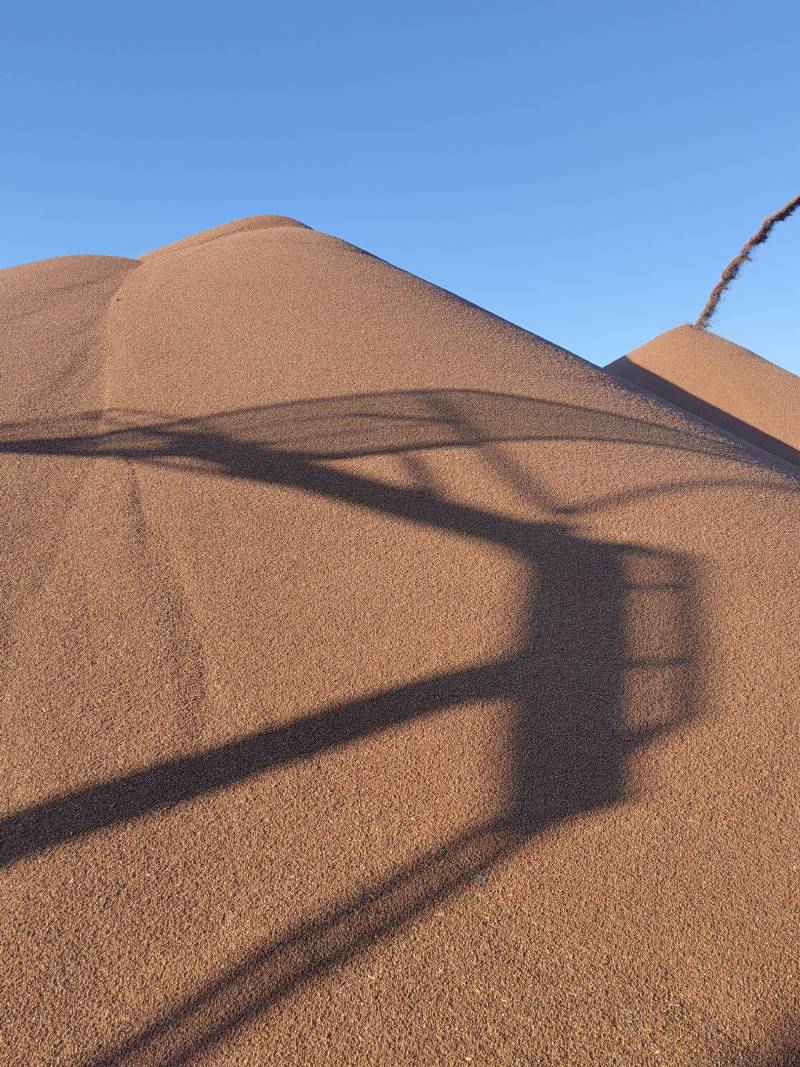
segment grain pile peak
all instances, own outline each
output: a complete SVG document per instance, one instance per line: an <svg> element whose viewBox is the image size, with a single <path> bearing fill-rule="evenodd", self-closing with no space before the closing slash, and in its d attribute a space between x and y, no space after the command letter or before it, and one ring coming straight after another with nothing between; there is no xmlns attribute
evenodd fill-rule
<svg viewBox="0 0 800 1067"><path fill-rule="evenodd" d="M781 460L800 468L800 378L745 348L703 329L686 324L662 334L605 368L611 375L649 390L652 394L702 418L707 422Z"/></svg>

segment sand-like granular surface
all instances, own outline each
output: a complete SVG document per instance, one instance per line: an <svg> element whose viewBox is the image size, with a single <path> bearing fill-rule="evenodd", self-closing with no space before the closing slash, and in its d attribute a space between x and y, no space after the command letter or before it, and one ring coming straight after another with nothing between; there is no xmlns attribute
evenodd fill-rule
<svg viewBox="0 0 800 1067"><path fill-rule="evenodd" d="M784 460L800 468L800 378L742 347L697 327L685 325L664 333L605 368L610 374L633 383Z"/></svg>
<svg viewBox="0 0 800 1067"><path fill-rule="evenodd" d="M788 1065L800 1048L799 637L798 633L800 480L753 449L615 380L584 361L338 240L270 217L222 227L138 260L74 257L0 271L2 529L0 533L4 816L1 823L3 1064L140 1067L188 1064L369 1065Z"/></svg>

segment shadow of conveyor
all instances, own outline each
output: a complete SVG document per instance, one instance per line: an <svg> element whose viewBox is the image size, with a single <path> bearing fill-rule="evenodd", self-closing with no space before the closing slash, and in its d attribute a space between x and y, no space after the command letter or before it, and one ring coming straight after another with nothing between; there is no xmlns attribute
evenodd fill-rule
<svg viewBox="0 0 800 1067"><path fill-rule="evenodd" d="M637 751L697 716L702 598L698 563L686 554L585 538L574 525L582 506L560 504L499 446L505 441L572 440L621 442L728 455L724 443L650 422L523 397L464 391L417 392L311 401L181 420L155 420L134 412L91 412L75 420L0 427L0 452L112 458L282 486L502 547L522 561L530 579L525 632L514 651L502 658L328 707L296 722L242 737L217 748L144 768L8 815L0 824L0 862L6 865L117 823L124 823L400 724L471 702L505 699L517 708L507 810L408 866L367 892L269 942L141 1032L124 1029L117 1047L97 1053L92 1065L187 1064L293 990L330 971L448 895L467 888L477 874L505 860L543 829L617 805L628 797L628 764ZM532 522L450 497L425 476L424 452L444 448L477 448L483 461L518 494L534 502L547 519ZM412 454L419 485L402 487L333 462L361 455ZM659 678L660 698L636 724L626 723L623 687L630 671L648 671ZM658 627L658 655L638 655L631 642L632 624L642 605ZM585 510L602 509L602 498L592 499Z"/></svg>

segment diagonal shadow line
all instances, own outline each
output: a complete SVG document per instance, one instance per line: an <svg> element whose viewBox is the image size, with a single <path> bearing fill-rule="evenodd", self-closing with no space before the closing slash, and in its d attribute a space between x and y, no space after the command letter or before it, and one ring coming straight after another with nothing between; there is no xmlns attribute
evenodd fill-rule
<svg viewBox="0 0 800 1067"><path fill-rule="evenodd" d="M469 702L494 700L516 694L522 661L512 657L497 662L440 675L357 700L343 703L286 724L256 732L198 754L171 759L34 805L0 820L0 867L8 866L67 841L211 794L269 771L274 768L307 759L333 748L344 746L363 737ZM630 662L630 667L681 667L689 664L686 656ZM675 724L627 733L630 745L649 743Z"/></svg>
<svg viewBox="0 0 800 1067"><path fill-rule="evenodd" d="M213 793L285 764L301 761L334 747L343 746L362 737L471 700L500 698L513 690L514 661L509 660L439 675L357 700L338 704L312 715L242 737L199 754L171 759L43 802L0 821L0 868L69 840L161 810L169 809L199 796Z"/></svg>
<svg viewBox="0 0 800 1067"><path fill-rule="evenodd" d="M314 981L408 924L422 912L468 885L471 880L516 851L519 836L500 819L465 833L387 879L375 889L363 893L319 919L301 924L282 938L260 946L159 1021L143 1029L112 1050L103 1051L86 1063L86 1067L133 1067L143 1056L160 1067L171 1067L191 1063L196 1055L210 1048L294 990Z"/></svg>

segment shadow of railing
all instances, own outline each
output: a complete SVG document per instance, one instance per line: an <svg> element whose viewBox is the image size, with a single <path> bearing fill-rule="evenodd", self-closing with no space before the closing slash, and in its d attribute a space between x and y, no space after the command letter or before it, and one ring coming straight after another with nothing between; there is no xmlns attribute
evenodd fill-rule
<svg viewBox="0 0 800 1067"><path fill-rule="evenodd" d="M223 443L227 442L240 452L251 445L266 453L299 455L316 461L441 448L466 447L504 441L551 441L627 443L686 452L729 456L736 443L678 428L674 424L598 410L593 408L512 394L478 390L438 389L315 398L180 418L165 418L156 412L127 409L96 409L68 417L43 418L0 425L0 451L74 455L113 455L144 459L192 455L225 466ZM757 463L740 447L742 462Z"/></svg>
<svg viewBox="0 0 800 1067"><path fill-rule="evenodd" d="M0 426L0 453L101 457L281 486L501 547L523 563L529 582L524 633L513 652L494 660L331 706L299 720L97 783L10 814L0 824L0 864L12 864L76 838L177 805L397 725L475 701L507 700L517 708L507 808L496 820L473 828L374 888L260 948L187 1001L92 1061L94 1065L184 1064L282 997L398 928L433 902L468 885L475 873L501 862L546 828L617 805L629 797L627 766L638 750L695 719L700 707L702 587L698 561L686 554L586 538L572 525L582 506L562 503L496 446L508 441L607 441L729 456L727 444L668 426L536 399L466 391L417 392L309 401L178 420L163 420L132 412L95 412L72 419ZM421 453L437 448L473 448L521 496L531 498L547 518L533 522L449 497L423 478ZM330 461L360 456L413 453L422 486L404 487ZM631 671L657 672L664 696L653 719L633 725L626 722L625 677ZM658 656L638 655L631 643L635 605L645 602L661 630ZM586 510L602 509L603 498L593 498ZM643 492L668 492L666 484ZM730 484L758 484L743 478Z"/></svg>

